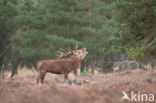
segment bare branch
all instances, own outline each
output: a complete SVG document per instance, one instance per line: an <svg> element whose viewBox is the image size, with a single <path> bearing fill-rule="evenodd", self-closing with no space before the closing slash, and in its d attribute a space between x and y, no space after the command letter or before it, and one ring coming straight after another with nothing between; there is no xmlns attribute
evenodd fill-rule
<svg viewBox="0 0 156 103"><path fill-rule="evenodd" d="M2 59L7 53L11 47L13 43L11 40L10 42L6 48L0 55L0 59ZM20 28L21 31L23 31L27 23L23 24ZM15 36L19 34L18 30L17 30L14 36Z"/></svg>
<svg viewBox="0 0 156 103"><path fill-rule="evenodd" d="M153 45L156 40L156 38L155 38L148 44L146 45L149 46Z"/></svg>
<svg viewBox="0 0 156 103"><path fill-rule="evenodd" d="M11 47L12 45L12 43L9 43L9 44L5 50L0 54L0 59L2 59L7 53Z"/></svg>

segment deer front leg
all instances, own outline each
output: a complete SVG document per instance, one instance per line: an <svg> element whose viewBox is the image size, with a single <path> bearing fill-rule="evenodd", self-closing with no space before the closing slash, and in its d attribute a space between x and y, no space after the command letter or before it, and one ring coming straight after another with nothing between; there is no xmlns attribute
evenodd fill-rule
<svg viewBox="0 0 156 103"><path fill-rule="evenodd" d="M68 80L68 73L64 73L64 80Z"/></svg>

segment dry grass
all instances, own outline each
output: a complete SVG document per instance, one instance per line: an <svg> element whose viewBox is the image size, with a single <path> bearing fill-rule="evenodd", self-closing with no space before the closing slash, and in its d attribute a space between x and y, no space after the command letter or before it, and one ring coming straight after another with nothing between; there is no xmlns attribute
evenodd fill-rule
<svg viewBox="0 0 156 103"><path fill-rule="evenodd" d="M32 76L36 76L37 78L38 73L35 69L35 68L30 69L26 67L20 68L19 66L18 68L18 75L14 76L17 77L23 77L23 78ZM63 75L60 75L48 73L46 74L46 78L50 76L51 78L51 76L58 77L63 77ZM11 73L10 71L6 71L4 74L4 77L10 77ZM69 75L70 80L71 79L75 79L75 76L72 71ZM96 69L94 72L94 74L98 74L99 73ZM78 75L80 75L80 69L78 69L77 72ZM91 69L89 69L89 72L91 72Z"/></svg>
<svg viewBox="0 0 156 103"><path fill-rule="evenodd" d="M72 80L76 78L76 80L70 83L68 83L64 82L63 77L62 75L55 75L47 74L46 77L44 84L36 84L36 80L37 72L34 70L29 70L25 68L26 69L22 69L18 70L19 74L13 78L9 77L10 73L9 72L5 73L6 77L2 79L0 79L0 103L121 103L122 92L123 90L127 92L128 94L131 91L146 93L152 93L156 95L156 70L144 71L146 70L125 70L125 71L106 74L102 74L98 73L94 75L87 75L84 77L74 77L71 73L70 75L70 79ZM134 102L124 101L123 103L136 103Z"/></svg>

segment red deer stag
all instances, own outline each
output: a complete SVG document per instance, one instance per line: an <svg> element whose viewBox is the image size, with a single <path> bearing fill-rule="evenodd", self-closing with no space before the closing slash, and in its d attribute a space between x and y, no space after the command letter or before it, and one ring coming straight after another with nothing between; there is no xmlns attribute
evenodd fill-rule
<svg viewBox="0 0 156 103"><path fill-rule="evenodd" d="M68 79L68 74L79 66L80 63L88 53L86 50L86 48L79 49L78 51L77 47L78 49L78 44L75 48L75 50L66 52L67 53L61 53L60 51L59 59L57 60L43 60L38 62L37 65L37 69L39 70L39 74L37 79L37 83L39 83L40 80L41 82L42 83L43 83L46 73L48 72L56 74L64 74L64 80L67 79ZM62 59L61 58L68 55L72 55L68 58Z"/></svg>

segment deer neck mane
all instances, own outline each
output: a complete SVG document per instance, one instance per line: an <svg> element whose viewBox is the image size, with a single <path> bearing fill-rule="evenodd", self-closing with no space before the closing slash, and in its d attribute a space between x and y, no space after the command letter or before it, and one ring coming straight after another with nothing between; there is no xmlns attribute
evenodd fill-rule
<svg viewBox="0 0 156 103"><path fill-rule="evenodd" d="M78 66L81 61L81 59L76 55L72 55L70 58L71 62L74 67Z"/></svg>

